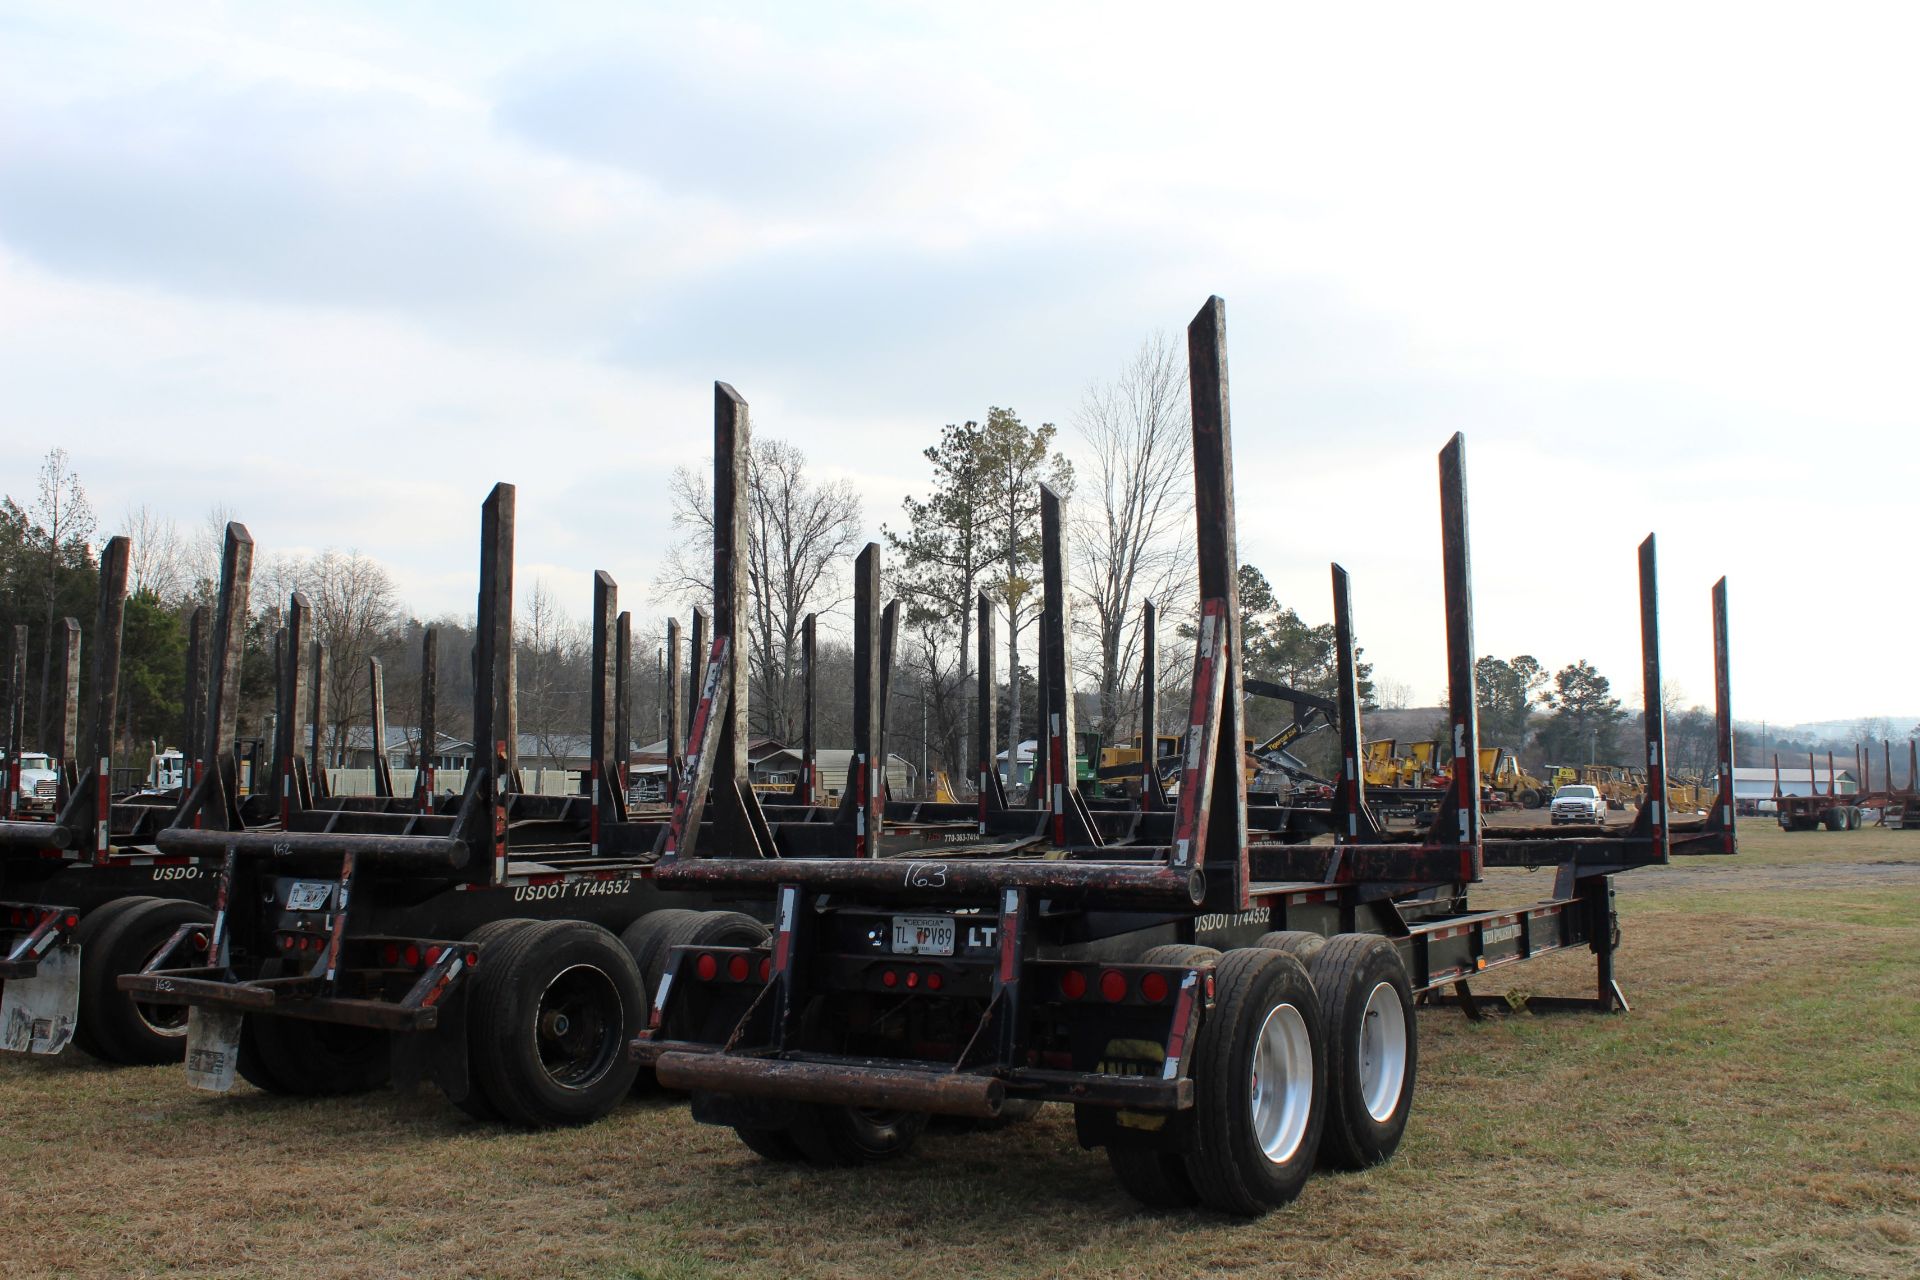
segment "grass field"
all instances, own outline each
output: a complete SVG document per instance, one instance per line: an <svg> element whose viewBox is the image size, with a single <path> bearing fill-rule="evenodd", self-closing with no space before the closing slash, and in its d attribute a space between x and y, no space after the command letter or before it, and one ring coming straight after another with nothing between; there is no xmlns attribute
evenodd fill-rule
<svg viewBox="0 0 1920 1280"><path fill-rule="evenodd" d="M107 1070L84 1059L0 1062L0 1275L386 1276L1158 1276L1905 1277L1920 1275L1920 833L1782 833L1758 821L1743 826L1741 858L1630 874L1619 881L1625 941L1618 968L1633 1014L1524 1016L1473 1024L1442 1009L1423 1013L1420 1090L1408 1138L1394 1162L1363 1174L1317 1177L1294 1207L1257 1222L1142 1213L1111 1184L1103 1157L1078 1150L1064 1110L998 1135L932 1137L907 1161L878 1169L828 1172L760 1163L726 1131L694 1125L674 1102L637 1102L585 1131L509 1134L464 1119L432 1092L323 1103L277 1100L241 1086L225 1099L189 1093L177 1069ZM1507 971L1530 991L1586 991L1591 969L1570 955ZM1493 884L1499 898L1522 901L1549 891L1548 872Z"/></svg>

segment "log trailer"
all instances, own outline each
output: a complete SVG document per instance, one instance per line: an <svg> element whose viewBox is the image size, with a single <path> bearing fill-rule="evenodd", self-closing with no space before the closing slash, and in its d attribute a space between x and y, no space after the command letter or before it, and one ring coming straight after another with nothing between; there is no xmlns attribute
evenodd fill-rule
<svg viewBox="0 0 1920 1280"><path fill-rule="evenodd" d="M1331 807L1335 839L1314 844L1306 831L1250 832L1241 754L1242 710L1223 302L1212 298L1188 327L1201 611L1181 785L1173 810L1129 813L1125 838L1107 839L1107 816L1081 800L1068 764L1074 739L1064 595L1050 590L1042 635L1051 779L1041 839L1003 837L986 746L976 833L883 833L875 759L880 717L862 690L876 681L873 562L856 581L856 815L845 836L821 822L756 827L737 761L713 742L742 689L710 660L689 743L690 786L676 808L653 880L659 888L774 896L775 932L768 944L668 946L650 1022L631 1050L665 1085L692 1091L695 1119L733 1127L747 1147L771 1159L850 1165L899 1155L934 1113L992 1122L1049 1101L1073 1104L1080 1143L1105 1149L1123 1187L1143 1202L1255 1215L1293 1199L1318 1161L1354 1168L1390 1157L1408 1123L1417 1066L1416 1000L1483 1007L1468 984L1485 972L1540 955L1584 946L1596 957L1595 994L1529 1006L1624 1010L1614 971L1613 874L1680 855L1734 852L1724 581L1714 591L1721 799L1712 815L1683 827L1653 798L1629 827L1577 838L1549 830L1489 833L1481 827L1463 443L1456 435L1439 456L1454 775L1437 817L1425 831L1387 834L1372 816L1363 777L1347 573L1333 568L1343 774ZM1486 866L1557 867L1553 897L1521 910L1475 911L1467 897ZM1651 539L1640 553L1649 769L1665 769ZM747 800L746 839L699 837L697 817L710 780L717 801ZM993 683L983 673L980 718L991 729ZM1050 556L1049 587L1065 564Z"/></svg>
<svg viewBox="0 0 1920 1280"><path fill-rule="evenodd" d="M184 1021L175 1010L131 1000L114 985L119 975L138 971L182 924L208 920L213 881L209 868L197 858L164 856L153 843L178 797L152 796L117 802L111 798L112 729L116 716L130 543L114 536L102 550L98 604L91 647L91 716L84 739L80 731L81 628L69 617L55 637L55 689L64 697L52 744L59 774L51 821L0 820L0 1050L39 1055L58 1054L72 1042L103 1061L140 1065L180 1059L184 1042ZM197 690L204 665L207 617L197 612L188 653L188 688ZM19 718L19 685L16 680L13 719ZM230 531L227 550L230 559L236 548Z"/></svg>
<svg viewBox="0 0 1920 1280"><path fill-rule="evenodd" d="M515 489L499 484L483 503L474 674L474 759L463 795L435 795L430 766L420 769L412 795L396 795L389 777L373 797L328 797L299 767L294 715L279 719L279 817L273 830L248 829L236 816L226 775L210 770L157 840L161 852L211 865L216 889L211 923L183 925L144 968L119 983L140 1000L187 1009L186 1076L193 1087L225 1092L238 1076L269 1092L305 1096L335 1095L431 1079L469 1115L530 1128L586 1123L606 1113L634 1087L638 1070L625 1046L646 1024L649 957L667 942L751 946L767 936L765 924L742 912L707 910L712 894L662 895L652 881L666 811L627 808L626 750L614 741L627 720L620 636L629 634L610 575L595 575L588 795L529 795L518 789L511 647ZM287 698L297 704L312 607L296 592L286 618ZM421 734L434 742L435 640L430 633L423 651ZM217 679L209 750L223 758L235 729ZM744 478L715 497L725 519ZM717 630L730 630L737 602L716 610ZM723 543L719 576L738 576Z"/></svg>
<svg viewBox="0 0 1920 1280"><path fill-rule="evenodd" d="M1828 751L1828 786L1825 792L1819 791L1813 752L1809 750L1807 757L1810 793L1806 795L1787 794L1782 787L1779 759L1777 753L1773 757L1775 817L1781 829L1787 831L1815 830L1823 826L1830 831L1857 830L1862 822L1859 797L1840 794L1838 790L1837 773L1832 751Z"/></svg>

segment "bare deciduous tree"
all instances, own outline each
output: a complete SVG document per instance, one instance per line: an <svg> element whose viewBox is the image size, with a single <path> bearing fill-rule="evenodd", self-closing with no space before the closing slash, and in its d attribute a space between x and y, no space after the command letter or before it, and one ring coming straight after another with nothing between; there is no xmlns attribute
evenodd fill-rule
<svg viewBox="0 0 1920 1280"><path fill-rule="evenodd" d="M262 602L281 609L294 589L306 592L314 608L315 635L328 649L329 680L325 700L330 757L338 760L347 747L346 736L349 726L371 714L367 659L378 652L398 620L398 607L393 582L383 565L355 550L344 552L331 549L308 561L272 560L263 568L275 594Z"/></svg>
<svg viewBox="0 0 1920 1280"><path fill-rule="evenodd" d="M1195 568L1185 519L1190 513L1191 471L1185 358L1163 333L1147 338L1114 380L1089 388L1075 420L1090 465L1083 472L1075 518L1073 574L1085 607L1076 617L1096 642L1101 740L1112 742L1126 712L1138 706L1136 688L1141 603L1148 599L1182 601L1192 588Z"/></svg>
<svg viewBox="0 0 1920 1280"><path fill-rule="evenodd" d="M36 740L43 743L47 741L49 725L48 688L51 676L52 645L48 640L53 634L62 558L83 547L96 526L95 518L66 450L56 447L48 451L40 470L38 495L32 511L36 533L43 539L45 623L43 634Z"/></svg>
<svg viewBox="0 0 1920 1280"><path fill-rule="evenodd" d="M798 659L802 621L807 613L824 611L839 603L840 566L857 547L862 506L846 481L816 483L807 476L805 455L797 448L773 438L754 440L749 465L748 634L746 639L753 692L751 708L754 728L786 741L798 732ZM669 553L657 585L664 591L698 603L711 598L712 506L708 477L685 468L677 468L670 485L674 524L682 536Z"/></svg>
<svg viewBox="0 0 1920 1280"><path fill-rule="evenodd" d="M583 626L562 609L545 579L536 579L528 594L518 625L519 665L517 675L518 711L521 731L531 738L542 768L564 768L568 754L563 737L576 719L569 714L570 704L578 702L573 675L588 645Z"/></svg>
<svg viewBox="0 0 1920 1280"><path fill-rule="evenodd" d="M188 549L176 523L143 504L126 512L120 530L130 541L129 586L133 592L145 591L161 602L172 605L186 596L192 584Z"/></svg>

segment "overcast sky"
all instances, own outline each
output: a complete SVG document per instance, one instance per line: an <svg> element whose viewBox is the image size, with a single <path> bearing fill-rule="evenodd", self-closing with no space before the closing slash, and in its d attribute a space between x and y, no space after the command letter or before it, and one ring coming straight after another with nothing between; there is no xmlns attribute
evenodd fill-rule
<svg viewBox="0 0 1920 1280"><path fill-rule="evenodd" d="M1692 702L1711 698L1708 587L1731 577L1737 715L1781 721L1920 712L1911 573L1920 280L1912 21L1900 7L1185 6L1001 4L692 6L0 4L0 486L25 499L46 446L67 447L106 527L141 502L194 526L218 503L249 524L264 555L354 546L388 563L417 611L471 612L479 503L495 479L519 484L519 580L545 576L579 616L602 566L642 614L667 526L668 472L707 461L712 379L731 380L752 404L757 430L801 444L820 474L854 482L873 533L926 478L919 451L942 426L1002 405L1069 427L1082 395L1156 329L1177 333L1210 292L1227 298L1241 549L1310 620L1328 618L1327 561L1353 571L1358 625L1378 674L1435 701L1445 684L1434 454L1454 430L1468 433L1479 650L1593 661L1637 702L1636 543L1659 531L1668 676Z"/></svg>

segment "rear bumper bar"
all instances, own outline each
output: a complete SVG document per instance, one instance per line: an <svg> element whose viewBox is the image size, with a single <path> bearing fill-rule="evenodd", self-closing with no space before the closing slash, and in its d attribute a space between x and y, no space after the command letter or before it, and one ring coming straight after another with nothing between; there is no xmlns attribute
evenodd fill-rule
<svg viewBox="0 0 1920 1280"><path fill-rule="evenodd" d="M708 1043L642 1040L633 1045L636 1059L653 1066L661 1083L672 1088L746 1097L775 1098L801 1102L906 1110L979 1118L997 1117L1008 1097L1156 1112L1179 1111L1193 1106L1192 1080L1110 1075L1066 1070L1019 1068L993 1075L955 1071L943 1064L820 1057L790 1058L721 1053Z"/></svg>

